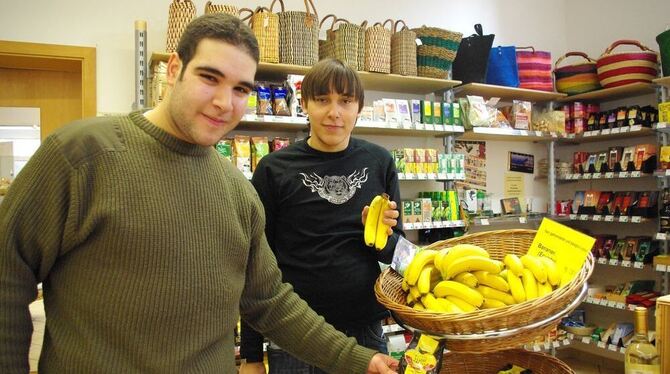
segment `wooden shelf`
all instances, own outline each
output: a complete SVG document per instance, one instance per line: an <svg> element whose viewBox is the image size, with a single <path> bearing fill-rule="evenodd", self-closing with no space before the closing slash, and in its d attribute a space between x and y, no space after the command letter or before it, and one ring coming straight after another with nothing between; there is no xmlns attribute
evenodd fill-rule
<svg viewBox="0 0 670 374"><path fill-rule="evenodd" d="M497 97L504 101L517 100L524 100L534 102L539 102L554 101L567 96L566 94L526 89L476 83L468 83L454 88L454 92L456 96L461 97L468 95L473 95L482 96L486 98Z"/></svg>
<svg viewBox="0 0 670 374"><path fill-rule="evenodd" d="M656 133L654 129L638 126L625 127L625 131L621 132L622 129L613 129L619 131L615 133L610 132L613 130L604 130L589 131L579 134L573 134L569 137L560 138L558 141L565 144L577 144L619 139L626 139L636 137L655 136Z"/></svg>
<svg viewBox="0 0 670 374"><path fill-rule="evenodd" d="M492 140L509 141L532 142L541 142L560 139L558 135L554 136L550 134L537 131L520 130L516 129L480 127L476 127L467 131L458 139L469 140Z"/></svg>
<svg viewBox="0 0 670 374"><path fill-rule="evenodd" d="M670 88L670 76L666 77L658 78L654 80L653 79L654 84L661 85L659 86L664 86Z"/></svg>
<svg viewBox="0 0 670 374"><path fill-rule="evenodd" d="M460 81L439 79L422 77L404 76L393 74L374 73L362 71L358 74L366 90L397 92L401 92L411 94L427 94L439 91L447 90L461 83ZM260 62L258 66L257 76L265 78L276 78L283 79L288 74L295 74L304 75L312 67L295 65L266 63ZM150 64L151 72L156 63L162 61L167 61L169 54L165 53L158 53L154 52L151 57Z"/></svg>
<svg viewBox="0 0 670 374"><path fill-rule="evenodd" d="M582 101L602 101L613 100L628 97L655 93L655 86L650 83L645 83L639 82L623 86L597 90L581 94L569 96L560 99L561 102L569 102L581 100Z"/></svg>

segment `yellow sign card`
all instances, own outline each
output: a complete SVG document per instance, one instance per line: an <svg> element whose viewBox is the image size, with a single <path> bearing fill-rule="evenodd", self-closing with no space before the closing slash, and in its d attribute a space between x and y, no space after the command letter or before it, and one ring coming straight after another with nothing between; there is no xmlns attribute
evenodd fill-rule
<svg viewBox="0 0 670 374"><path fill-rule="evenodd" d="M590 251L595 243L595 239L578 231L549 219L544 218L530 247L528 254L547 257L552 259L556 264L561 275L561 286L565 285L575 278L583 266Z"/></svg>

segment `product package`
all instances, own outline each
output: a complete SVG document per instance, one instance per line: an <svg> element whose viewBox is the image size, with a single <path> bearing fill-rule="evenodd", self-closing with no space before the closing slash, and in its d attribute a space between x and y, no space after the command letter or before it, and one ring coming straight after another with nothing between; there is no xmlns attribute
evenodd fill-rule
<svg viewBox="0 0 670 374"><path fill-rule="evenodd" d="M257 98L258 102L257 115L273 115L272 104L272 92L270 87L266 83L262 82L258 82L256 86Z"/></svg>
<svg viewBox="0 0 670 374"><path fill-rule="evenodd" d="M274 115L281 116L290 116L291 113L289 109L288 98L288 91L285 86L279 85L271 85L272 95L272 106Z"/></svg>
<svg viewBox="0 0 670 374"><path fill-rule="evenodd" d="M250 137L248 136L238 135L234 137L233 144L233 162L238 169L243 172L251 172L251 154Z"/></svg>
<svg viewBox="0 0 670 374"><path fill-rule="evenodd" d="M272 140L271 147L272 152L278 151L283 148L287 147L290 143L289 138L284 138L276 137Z"/></svg>
<svg viewBox="0 0 670 374"><path fill-rule="evenodd" d="M228 160L228 161L232 162L232 149L233 139L228 138L220 140L215 147L219 154Z"/></svg>
<svg viewBox="0 0 670 374"><path fill-rule="evenodd" d="M526 101L514 100L512 110L512 118L511 123L515 129L529 130L530 129L532 106L530 102Z"/></svg>
<svg viewBox="0 0 670 374"><path fill-rule="evenodd" d="M257 165L261 158L270 153L268 138L264 136L251 136L251 158L252 156L251 165L251 170L254 171Z"/></svg>

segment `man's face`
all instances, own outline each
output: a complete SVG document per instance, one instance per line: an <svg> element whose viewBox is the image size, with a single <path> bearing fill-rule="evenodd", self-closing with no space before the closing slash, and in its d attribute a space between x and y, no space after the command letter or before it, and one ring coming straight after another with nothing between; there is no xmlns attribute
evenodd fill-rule
<svg viewBox="0 0 670 374"><path fill-rule="evenodd" d="M359 109L359 103L355 98L350 96L332 92L326 95L317 96L312 100L303 101L303 107L308 115L311 129L308 143L313 148L325 152L336 152L344 150L348 145L351 134L355 125Z"/></svg>
<svg viewBox="0 0 670 374"><path fill-rule="evenodd" d="M253 89L253 83L257 65L253 58L243 49L224 42L210 39L203 39L198 44L195 55L185 68L182 78L179 77L184 63L177 57L171 57L168 63L167 80L172 89L168 102L169 120L167 131L187 142L204 146L212 146L237 126L245 111L249 94Z"/></svg>

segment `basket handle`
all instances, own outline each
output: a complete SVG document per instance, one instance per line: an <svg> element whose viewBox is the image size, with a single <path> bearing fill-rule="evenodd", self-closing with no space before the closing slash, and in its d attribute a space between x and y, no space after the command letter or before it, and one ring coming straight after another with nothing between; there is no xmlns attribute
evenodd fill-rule
<svg viewBox="0 0 670 374"><path fill-rule="evenodd" d="M366 27L367 29L368 22L369 21L365 20L361 23L361 28L365 29Z"/></svg>
<svg viewBox="0 0 670 374"><path fill-rule="evenodd" d="M534 52L535 54L535 48L532 46L526 46L522 47L516 47L516 50L523 49L531 49L533 54Z"/></svg>
<svg viewBox="0 0 670 374"><path fill-rule="evenodd" d="M556 68L562 61L568 57L573 56L577 56L582 57L589 61L590 62L595 63L596 61L592 59L585 53L584 52L572 51L573 52L569 52L557 59L555 63Z"/></svg>
<svg viewBox="0 0 670 374"><path fill-rule="evenodd" d="M249 8L240 8L238 11L238 17L240 17L241 21L246 21L248 18L251 25L251 19L254 14L258 11L260 7L258 7L255 11ZM242 17L242 13L245 12L249 12L249 15Z"/></svg>
<svg viewBox="0 0 670 374"><path fill-rule="evenodd" d="M285 9L284 5L283 0L273 0L269 8L269 11L272 12L275 2L279 1L279 3L281 6L281 12L284 12L285 10Z"/></svg>
<svg viewBox="0 0 670 374"><path fill-rule="evenodd" d="M405 22L403 20L399 19L400 20L395 21L393 25L393 33L396 33L397 31L397 27L399 23L402 23L403 26L400 31L407 29L409 29Z"/></svg>
<svg viewBox="0 0 670 374"><path fill-rule="evenodd" d="M317 20L317 27L318 25L318 18L319 20L318 14L314 5L313 0L304 0L306 11L305 24L307 27L311 27L313 22L311 17L309 16L311 15L309 6L311 5L311 9L313 10L314 15Z"/></svg>
<svg viewBox="0 0 670 374"><path fill-rule="evenodd" d="M393 29L394 21L392 19L389 19L385 20L382 24L381 23L382 27L386 28L386 24L389 23L390 23L389 29L390 27L391 31Z"/></svg>
<svg viewBox="0 0 670 374"><path fill-rule="evenodd" d="M323 27L323 25L327 19L331 18L332 16L332 23L330 29L332 29L332 25L337 21L337 16L334 14L328 14L322 19L319 25L319 28Z"/></svg>
<svg viewBox="0 0 670 374"><path fill-rule="evenodd" d="M483 36L483 28L481 24L475 24L474 27L477 36Z"/></svg>
<svg viewBox="0 0 670 374"><path fill-rule="evenodd" d="M656 53L656 52L647 47L643 45L638 41L634 40L629 40L623 39L625 40L620 40L616 41L609 46L604 53L604 55L606 54L610 54L614 48L620 45L633 45L638 47L642 50Z"/></svg>
<svg viewBox="0 0 670 374"><path fill-rule="evenodd" d="M337 18L336 21L335 19L331 25L330 30L332 32L334 28L335 25L339 23L345 23L349 24L351 23L347 20L342 18Z"/></svg>

